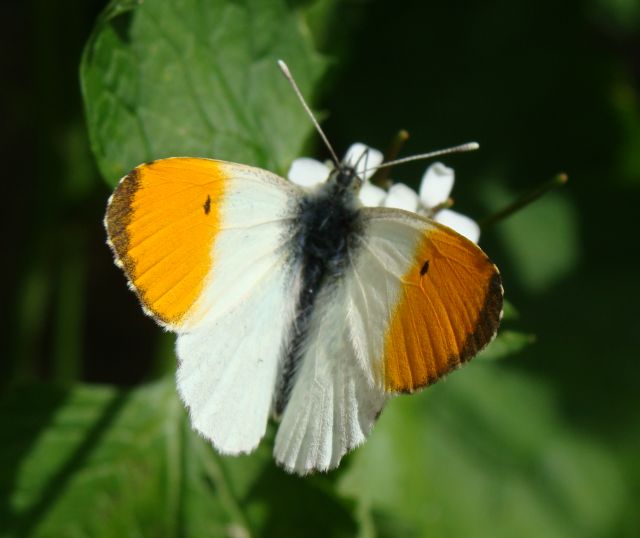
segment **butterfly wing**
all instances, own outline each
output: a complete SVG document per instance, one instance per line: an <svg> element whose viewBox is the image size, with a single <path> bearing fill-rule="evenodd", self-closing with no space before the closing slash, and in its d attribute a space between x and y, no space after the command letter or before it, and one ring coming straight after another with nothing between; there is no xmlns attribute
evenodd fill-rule
<svg viewBox="0 0 640 538"><path fill-rule="evenodd" d="M282 347L294 308L289 288L288 257L284 246L301 192L297 187L264 170L215 160L172 157L139 166L122 180L109 202L105 223L117 263L122 267L146 311L167 328L178 333L177 350L179 361L177 376L178 389L189 410L193 426L223 453L249 452L255 448L266 429Z"/></svg>
<svg viewBox="0 0 640 538"><path fill-rule="evenodd" d="M473 357L492 340L496 333L502 315L503 293L499 272L483 251L475 244L446 226L396 210L365 210L369 233L365 239L366 254L357 261L356 270L348 279L351 337L361 351L360 360L371 369L377 384L389 393L411 392L430 384ZM377 331L365 331L372 312L378 317L379 303L385 303L387 308ZM366 295L368 282L372 288L370 297Z"/></svg>
<svg viewBox="0 0 640 538"><path fill-rule="evenodd" d="M276 436L274 454L277 462L289 471L303 475L316 470L325 471L336 467L345 453L364 442L383 407L388 395L369 383L365 372L358 362L357 353L349 339L349 330L345 323L347 319L343 304L332 303L329 296L318 300L316 312L323 312L322 319L315 317L309 334L308 347L305 353Z"/></svg>
<svg viewBox="0 0 640 538"><path fill-rule="evenodd" d="M308 346L277 435L275 449L276 459L286 468L301 474L335 467L346 452L364 441L387 399L394 394L412 391L427 386L472 357L492 339L498 327L502 308L502 287L497 269L477 246L447 227L400 210L376 208L362 210L363 226L343 277L338 285L319 297L307 342Z"/></svg>

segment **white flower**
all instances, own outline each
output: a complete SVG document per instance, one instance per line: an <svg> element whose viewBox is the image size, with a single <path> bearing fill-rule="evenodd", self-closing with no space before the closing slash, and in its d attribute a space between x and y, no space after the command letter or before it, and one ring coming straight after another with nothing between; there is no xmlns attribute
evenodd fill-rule
<svg viewBox="0 0 640 538"><path fill-rule="evenodd" d="M419 191L418 213L425 215L444 225L448 226L477 244L480 236L480 227L472 218L445 207L454 184L454 170L439 162L435 162L424 172Z"/></svg>
<svg viewBox="0 0 640 538"><path fill-rule="evenodd" d="M423 176L418 194L407 186L401 183L396 183L391 186L381 205L385 207L392 207L414 212L428 217L455 230L475 243L479 241L480 229L477 223L470 218L446 207L454 182L454 170L437 161L427 169Z"/></svg>
<svg viewBox="0 0 640 538"><path fill-rule="evenodd" d="M368 181L375 170L383 161L383 153L360 143L355 143L348 150L343 162L356 166L356 171L363 181L359 195L360 200L365 207L391 207L417 213L430 218L453 229L477 244L480 234L480 229L477 223L470 218L446 207L454 182L454 170L439 162L432 164L424 173L419 190L419 194L405 184L395 183L386 191ZM297 158L292 164L288 173L289 180L303 187L312 187L327 180L331 171L330 166L310 158ZM367 155L363 156L368 151Z"/></svg>
<svg viewBox="0 0 640 538"><path fill-rule="evenodd" d="M364 206L371 207L380 206L387 193L384 189L370 183L369 179L375 170L383 161L383 156L381 152L360 143L355 143L349 147L345 156L344 162L356 167L356 171L359 177L364 178L359 194L360 200ZM302 157L294 160L287 175L290 181L304 187L312 187L327 180L332 170L331 166L311 158ZM366 156L362 156L365 152L369 152Z"/></svg>

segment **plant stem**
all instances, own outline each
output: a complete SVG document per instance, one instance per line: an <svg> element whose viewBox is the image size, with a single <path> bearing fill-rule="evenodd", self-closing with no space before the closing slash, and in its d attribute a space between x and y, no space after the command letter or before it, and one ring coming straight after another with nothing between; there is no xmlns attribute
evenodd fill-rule
<svg viewBox="0 0 640 538"><path fill-rule="evenodd" d="M484 229L508 217L535 201L549 191L567 183L569 177L564 173L559 173L551 180L533 189L501 210L483 219L479 223L480 227Z"/></svg>

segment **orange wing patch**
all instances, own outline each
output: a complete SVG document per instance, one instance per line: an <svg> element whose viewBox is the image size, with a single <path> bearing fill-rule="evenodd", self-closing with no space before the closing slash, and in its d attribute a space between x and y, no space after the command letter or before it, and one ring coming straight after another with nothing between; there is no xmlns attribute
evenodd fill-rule
<svg viewBox="0 0 640 538"><path fill-rule="evenodd" d="M163 323L171 325L179 324L199 297L212 266L212 243L221 225L220 203L224 195L226 179L221 163L212 160L192 158L169 158L138 166L121 181L109 202L105 222L112 249L144 306Z"/></svg>
<svg viewBox="0 0 640 538"><path fill-rule="evenodd" d="M404 274L399 299L385 336L384 369L385 389L392 392L409 392L432 383L473 356L491 341L497 330L502 312L502 292L501 280L497 269L476 245L454 232L439 225L422 237L416 249L413 266Z"/></svg>

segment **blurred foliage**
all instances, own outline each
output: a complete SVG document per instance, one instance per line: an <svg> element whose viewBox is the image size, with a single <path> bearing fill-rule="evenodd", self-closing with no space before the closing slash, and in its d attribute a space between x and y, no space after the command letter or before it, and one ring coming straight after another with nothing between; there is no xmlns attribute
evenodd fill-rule
<svg viewBox="0 0 640 538"><path fill-rule="evenodd" d="M46 387L31 387L16 391L3 403L1 419L9 423L17 413L23 418L14 430L11 446L2 448L3 481L15 481L4 523L15 535L62 536L244 536L255 533L287 536L308 523L318 536L335 535L349 536L355 532L355 523L347 506L322 486L322 481L301 481L276 469L268 449L263 447L252 457L226 458L218 456L207 443L190 429L186 413L176 393L173 378L130 391L94 386L80 386L71 391L56 391ZM49 424L32 445L33 435L44 419ZM298 514L290 514L287 500L296 499ZM271 494L275 491L284 494L283 499ZM57 408L51 417L51 405ZM15 465L22 461L18 473Z"/></svg>
<svg viewBox="0 0 640 538"><path fill-rule="evenodd" d="M633 299L639 295L636 210L640 202L639 9L636 2L621 0L534 1L471 3L310 0L174 0L59 2L8 2L3 50L7 160L7 180L16 190L6 208L9 262L0 301L7 310L3 327L0 468L0 535L5 536L327 536L637 536L640 524L635 508L640 498L640 428L637 347L640 315ZM192 431L174 389L172 339L143 315L110 258L101 226L105 200L119 178L139 162L177 154L216 157L266 167L284 175L290 160L316 146L317 137L274 62L280 56L289 63L305 95L318 106L338 154L356 139L383 149L399 127L411 132L406 154L478 139L481 152L446 159L457 170L456 207L480 219L562 170L568 172L570 184L483 232L482 245L500 266L510 302L499 338L469 366L420 395L397 398L388 405L369 440L332 473L302 479L287 475L271 462L273 426L255 455L222 458ZM392 170L394 178L415 185L426 165L418 163ZM77 73L80 64L84 119Z"/></svg>
<svg viewBox="0 0 640 538"><path fill-rule="evenodd" d="M373 436L360 451L353 465L341 479L340 490L356 498L370 510L375 526L385 533L402 536L553 537L607 535L620 514L623 493L619 473L610 457L582 436L558 423L552 397L533 382L518 375L499 370L477 361L468 367L464 375L456 375L424 394L411 398L402 398L388 406Z"/></svg>
<svg viewBox="0 0 640 538"><path fill-rule="evenodd" d="M300 27L305 22L300 12L289 8L284 2L212 2L205 4L194 0L178 2L113 2L102 16L85 50L81 70L86 113L93 149L103 175L111 185L136 165L153 159L181 155L208 157L212 155L229 161L253 163L282 172L300 152L312 126L301 107L292 107L291 88L274 65L274 58L286 57L304 94L311 94L323 70L323 62Z"/></svg>

